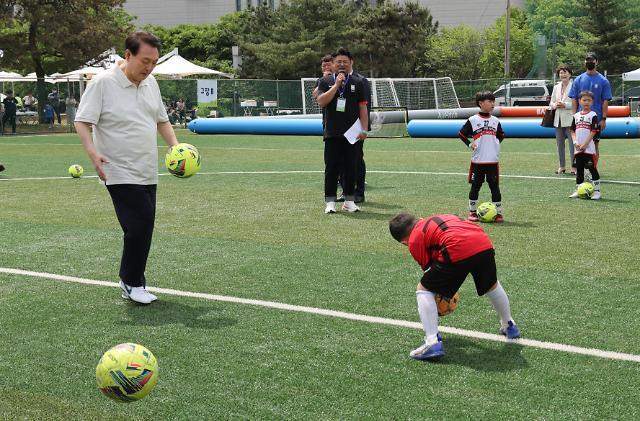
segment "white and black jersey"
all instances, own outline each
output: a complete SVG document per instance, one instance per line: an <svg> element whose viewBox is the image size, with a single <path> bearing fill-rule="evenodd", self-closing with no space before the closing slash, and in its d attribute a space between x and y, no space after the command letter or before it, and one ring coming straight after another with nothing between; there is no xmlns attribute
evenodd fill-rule
<svg viewBox="0 0 640 421"><path fill-rule="evenodd" d="M478 146L473 150L471 162L478 164L499 163L500 144L504 138L504 134L498 118L487 113L480 113L470 117L460 131L459 134L460 139L468 146L473 142Z"/></svg>
<svg viewBox="0 0 640 421"><path fill-rule="evenodd" d="M571 131L575 133L574 150L574 154L585 154L596 155L596 147L593 139L598 135L600 130L599 121L596 112L593 110L587 113L581 111L574 114L571 129ZM575 145L584 144L592 133L594 133L592 140L588 144L585 150L578 150Z"/></svg>

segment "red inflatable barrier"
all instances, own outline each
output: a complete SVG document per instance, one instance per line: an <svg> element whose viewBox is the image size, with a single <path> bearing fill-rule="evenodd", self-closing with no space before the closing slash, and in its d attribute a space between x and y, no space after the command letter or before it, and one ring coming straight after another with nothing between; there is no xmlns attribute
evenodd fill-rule
<svg viewBox="0 0 640 421"><path fill-rule="evenodd" d="M513 107L504 106L495 108L500 108L499 117L542 117L547 107L525 106ZM630 117L630 106L609 106L608 111L608 117Z"/></svg>

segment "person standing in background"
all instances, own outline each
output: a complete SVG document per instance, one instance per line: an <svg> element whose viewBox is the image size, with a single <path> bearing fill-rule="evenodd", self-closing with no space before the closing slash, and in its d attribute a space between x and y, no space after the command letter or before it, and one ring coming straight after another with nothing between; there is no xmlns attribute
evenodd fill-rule
<svg viewBox="0 0 640 421"><path fill-rule="evenodd" d="M47 98L52 107L53 107L55 114L57 117L58 124L61 124L60 107L60 97L57 88L53 88L51 93L49 94Z"/></svg>
<svg viewBox="0 0 640 421"><path fill-rule="evenodd" d="M2 117L2 132L4 135L4 129L5 125L10 124L12 128L12 134L16 134L16 119L17 107L18 101L13 96L13 91L10 90L6 92L6 96L2 102L4 106L4 114Z"/></svg>
<svg viewBox="0 0 640 421"><path fill-rule="evenodd" d="M569 95L571 89L572 83L571 79L572 73L571 69L565 64L561 64L556 71L558 78L561 80L554 86L550 101L550 105L551 109L555 109L554 123L559 161L559 167L555 174L564 174L566 171L565 140L569 143L570 160L572 168L570 173L575 175L574 151L571 134L571 126L573 119L572 108L573 102Z"/></svg>
<svg viewBox="0 0 640 421"><path fill-rule="evenodd" d="M339 174L344 173L344 190L345 200L342 209L348 212L356 212L360 210L355 203L355 182L357 167L357 146L353 144L363 140L367 137L368 122L367 99L362 79L349 73L352 68L353 61L351 53L343 48L339 48L337 52L333 54L335 74L325 76L318 85L318 104L324 109L325 115L324 141L325 179L325 213L331 214L336 212L337 186ZM350 140L344 135L349 131L355 128L360 132ZM357 123L361 127L354 127Z"/></svg>
<svg viewBox="0 0 640 421"><path fill-rule="evenodd" d="M608 104L612 97L611 86L607 78L597 71L598 60L597 55L593 52L588 52L585 56L585 67L587 71L576 77L572 84L569 96L573 100L572 115L583 109L579 103L580 93L587 90L593 94L593 102L590 110L595 112L598 119L599 126L599 130L594 139L596 154L595 152L596 160L599 155L599 146L600 134L606 129L606 121L608 114Z"/></svg>

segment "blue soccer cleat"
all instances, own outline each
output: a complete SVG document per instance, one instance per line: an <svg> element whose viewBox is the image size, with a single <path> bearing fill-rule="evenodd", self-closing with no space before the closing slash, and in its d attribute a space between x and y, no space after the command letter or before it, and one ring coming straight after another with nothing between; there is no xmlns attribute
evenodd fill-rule
<svg viewBox="0 0 640 421"><path fill-rule="evenodd" d="M427 344L426 342L422 345L414 350L410 352L409 356L417 360L436 360L444 356L445 354L441 336L438 333L437 339L439 340L433 344Z"/></svg>
<svg viewBox="0 0 640 421"><path fill-rule="evenodd" d="M515 339L520 337L520 330L516 324L512 321L509 321L507 327L501 327L500 330L500 334L501 334L507 337L507 339Z"/></svg>

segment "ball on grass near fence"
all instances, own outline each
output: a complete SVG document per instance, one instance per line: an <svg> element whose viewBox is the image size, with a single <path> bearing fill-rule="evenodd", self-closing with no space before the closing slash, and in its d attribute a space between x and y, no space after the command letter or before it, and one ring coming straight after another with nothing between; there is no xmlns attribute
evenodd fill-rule
<svg viewBox="0 0 640 421"><path fill-rule="evenodd" d="M69 175L73 177L74 178L78 178L82 176L84 172L82 165L74 164L69 167L68 170Z"/></svg>

